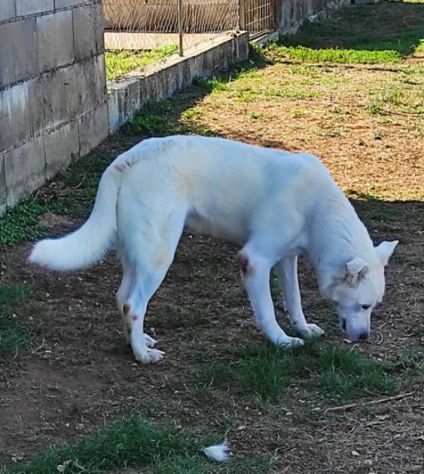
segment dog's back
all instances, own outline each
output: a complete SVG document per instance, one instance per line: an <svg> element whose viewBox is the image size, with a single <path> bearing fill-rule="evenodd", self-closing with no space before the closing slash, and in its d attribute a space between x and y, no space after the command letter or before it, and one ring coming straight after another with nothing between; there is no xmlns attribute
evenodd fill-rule
<svg viewBox="0 0 424 474"><path fill-rule="evenodd" d="M168 202L177 202L187 208L187 225L194 230L240 242L244 241L256 216L265 212L273 212L278 219L278 206L297 208L304 214L306 208L310 208L323 190L332 185L332 181L323 165L313 156L301 153L284 152L219 138L192 136L175 136L166 138L146 140L132 151L140 156L123 180L122 185L125 189L126 201L131 193L145 203L161 212Z"/></svg>

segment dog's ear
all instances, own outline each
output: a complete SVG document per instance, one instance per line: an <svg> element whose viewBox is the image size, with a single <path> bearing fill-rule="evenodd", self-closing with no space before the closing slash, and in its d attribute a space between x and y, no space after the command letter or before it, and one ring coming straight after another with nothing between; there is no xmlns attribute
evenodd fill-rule
<svg viewBox="0 0 424 474"><path fill-rule="evenodd" d="M356 286L362 278L366 275L369 270L369 268L366 261L359 257L356 257L346 263L345 268L346 271L345 276L345 281L351 286Z"/></svg>
<svg viewBox="0 0 424 474"><path fill-rule="evenodd" d="M376 245L375 249L378 255L383 266L386 266L395 249L399 242L400 241L396 240L394 241L384 241L377 246Z"/></svg>

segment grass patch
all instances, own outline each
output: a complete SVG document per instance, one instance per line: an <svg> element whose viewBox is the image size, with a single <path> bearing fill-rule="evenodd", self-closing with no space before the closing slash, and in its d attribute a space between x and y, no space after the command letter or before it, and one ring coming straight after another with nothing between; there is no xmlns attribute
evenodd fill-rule
<svg viewBox="0 0 424 474"><path fill-rule="evenodd" d="M328 347L320 353L320 390L323 395L342 400L346 400L358 398L369 395L375 395L379 394L386 395L392 394L398 390L398 384L394 377L389 374L388 368L383 364L367 358L359 353L352 351L342 351L336 347Z"/></svg>
<svg viewBox="0 0 424 474"><path fill-rule="evenodd" d="M195 78L192 84L208 93L216 91L222 91L227 90L227 86L228 82L224 79L210 78L212 79Z"/></svg>
<svg viewBox="0 0 424 474"><path fill-rule="evenodd" d="M142 113L137 114L124 128L124 132L131 135L145 134L149 135L162 136L172 133L182 132L182 129L177 126L176 121L171 119L173 112L173 106L174 102L171 98L167 100L163 100L157 103L153 103L148 105L144 108Z"/></svg>
<svg viewBox="0 0 424 474"><path fill-rule="evenodd" d="M87 214L88 204L94 199L100 175L112 159L112 154L93 153L83 159L74 163L62 174L55 177L55 183L60 183L61 188L58 193L56 187L45 187L36 195L22 202L15 207L8 210L4 216L0 218L0 245L9 246L23 240L31 240L44 236L45 232L38 219L46 212L50 212L80 217Z"/></svg>
<svg viewBox="0 0 424 474"><path fill-rule="evenodd" d="M73 445L67 445L63 447L51 449L28 464L24 465L12 466L3 471L2 474L56 474L60 472L71 474L89 473L91 474L102 473L112 469L148 465L159 460L176 454L193 455L192 442L185 435L152 426L141 418L133 416L115 423Z"/></svg>
<svg viewBox="0 0 424 474"><path fill-rule="evenodd" d="M286 351L270 346L246 348L236 355L239 360L233 363L225 363L221 362L213 364L197 374L196 386L198 390L202 390L214 387L226 390L231 390L242 396L258 398L262 402L276 402L284 393L289 385L302 379L313 385L317 385L322 396L344 400L348 400L376 394L387 394L395 392L398 388L397 381L390 375L387 367L381 363L367 358L362 354L335 346L320 345L315 342L307 344L304 348L294 351Z"/></svg>
<svg viewBox="0 0 424 474"><path fill-rule="evenodd" d="M13 307L19 303L28 296L29 292L28 288L21 286L0 286L0 355L12 354L26 347L30 341L30 337L29 333L11 313Z"/></svg>
<svg viewBox="0 0 424 474"><path fill-rule="evenodd" d="M282 37L277 45L272 45L266 49L266 56L274 61L291 60L320 63L324 62L358 64L381 64L398 62L410 55L424 52L424 8L420 4L394 3L384 3L376 5L366 5L341 9L330 18L320 22L305 23L299 31L294 35Z"/></svg>
<svg viewBox="0 0 424 474"><path fill-rule="evenodd" d="M29 240L39 235L40 231L38 224L38 218L45 210L45 206L41 203L31 200L26 200L14 208L8 210L4 216L0 218L0 245L11 245L20 240Z"/></svg>
<svg viewBox="0 0 424 474"><path fill-rule="evenodd" d="M369 113L372 115L384 115L393 112L414 115L424 115L424 93L408 86L408 83L397 82L389 84L379 90L370 92L370 102L368 108Z"/></svg>
<svg viewBox="0 0 424 474"><path fill-rule="evenodd" d="M84 473L99 474L118 469L124 470L133 467L145 467L150 474L209 474L216 473L253 474L257 472L267 473L270 462L262 458L243 459L235 460L228 465L220 466L209 462L200 453L198 443L190 436L184 433L153 426L141 417L133 416L118 421L75 444L71 444L58 448L52 448L29 463L6 467L0 470L0 474L55 474L59 473L72 474L80 474Z"/></svg>
<svg viewBox="0 0 424 474"><path fill-rule="evenodd" d="M127 50L121 51L107 51L105 55L106 70L107 80L116 80L127 74L128 72L136 70L142 70L145 66L159 62L164 60L170 56L176 53L178 49L176 45L169 45L148 51L131 51Z"/></svg>
<svg viewBox="0 0 424 474"><path fill-rule="evenodd" d="M131 135L139 135L164 136L174 134L181 134L194 133L206 136L214 135L214 133L196 119L199 118L198 113L195 107L191 107L177 114L176 109L177 99L168 99L160 102L151 104L143 108L143 112L135 116L123 129L124 133Z"/></svg>
<svg viewBox="0 0 424 474"><path fill-rule="evenodd" d="M405 57L422 49L422 42L424 38L424 10L421 4L384 3L377 5L369 5L350 7L341 9L325 21L304 24L297 34L281 38L281 43L286 46L301 46L314 49L333 49L356 50L362 53L369 52L395 53L400 57Z"/></svg>
<svg viewBox="0 0 424 474"><path fill-rule="evenodd" d="M309 47L301 46L270 45L267 49L267 53L274 62L290 59L302 62L321 63L364 64L372 64L393 63L401 60L401 56L399 52L390 50L376 51L345 49L328 48L324 49L314 49Z"/></svg>

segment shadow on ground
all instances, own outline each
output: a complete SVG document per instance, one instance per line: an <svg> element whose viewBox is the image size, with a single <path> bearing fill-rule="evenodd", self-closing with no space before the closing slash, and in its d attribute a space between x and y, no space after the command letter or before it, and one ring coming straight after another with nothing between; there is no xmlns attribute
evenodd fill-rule
<svg viewBox="0 0 424 474"><path fill-rule="evenodd" d="M347 7L324 23L310 23L304 26L299 33L294 36L284 37L281 42L286 46L301 46L316 49L332 48L377 51L384 50L395 50L404 57L414 53L424 39L424 3L394 3L384 2L380 4Z"/></svg>

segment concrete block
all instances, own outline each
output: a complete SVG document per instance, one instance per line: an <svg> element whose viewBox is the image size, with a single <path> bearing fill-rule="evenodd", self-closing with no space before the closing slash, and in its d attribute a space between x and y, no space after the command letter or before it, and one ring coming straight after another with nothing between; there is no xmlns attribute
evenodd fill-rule
<svg viewBox="0 0 424 474"><path fill-rule="evenodd" d="M7 206L10 207L18 203L22 198L26 197L41 186L45 181L45 154L44 145L42 137L38 137L18 148L12 150L4 154L5 177L7 193Z"/></svg>
<svg viewBox="0 0 424 474"><path fill-rule="evenodd" d="M45 123L43 98L39 78L33 80L24 82L0 91L0 121L1 125L0 142L0 151L28 140L28 138L44 127Z"/></svg>
<svg viewBox="0 0 424 474"><path fill-rule="evenodd" d="M74 47L76 60L81 60L97 54L97 46L96 42L97 38L96 23L97 10L96 5L89 5L73 9L74 41Z"/></svg>
<svg viewBox="0 0 424 474"><path fill-rule="evenodd" d="M36 37L35 18L28 19L16 22L0 24L0 56L1 60L0 75L0 88L34 76L37 72L37 58L36 45L37 47Z"/></svg>
<svg viewBox="0 0 424 474"><path fill-rule="evenodd" d="M93 111L87 113L79 118L80 156L83 156L87 154L104 140L109 135L108 112L107 102Z"/></svg>
<svg viewBox="0 0 424 474"><path fill-rule="evenodd" d="M73 62L74 58L73 37L73 20L72 11L69 10L38 17L36 21L37 30L38 52L38 67L40 72L53 69Z"/></svg>
<svg viewBox="0 0 424 474"><path fill-rule="evenodd" d="M0 22L3 21L8 20L16 16L15 0L2 0L0 3Z"/></svg>
<svg viewBox="0 0 424 474"><path fill-rule="evenodd" d="M96 46L97 54L103 54L105 50L105 32L104 34L105 22L102 4L97 4L95 7L95 28Z"/></svg>
<svg viewBox="0 0 424 474"><path fill-rule="evenodd" d="M115 82L110 90L108 99L109 103L109 125L111 133L113 133L134 116L141 107L141 82L138 78Z"/></svg>
<svg viewBox="0 0 424 474"><path fill-rule="evenodd" d="M79 156L79 144L78 125L76 121L68 124L56 130L47 133L44 137L44 141L46 161L46 178L49 179L56 175L60 171L68 166L73 160Z"/></svg>
<svg viewBox="0 0 424 474"><path fill-rule="evenodd" d="M11 88L0 91L0 121L1 125L0 142L0 151L3 151L25 138L30 128L30 118L28 112L28 86L26 82L15 86Z"/></svg>
<svg viewBox="0 0 424 474"><path fill-rule="evenodd" d="M16 4L17 16L23 16L37 13L41 13L53 10L54 6L54 0L16 0Z"/></svg>
<svg viewBox="0 0 424 474"><path fill-rule="evenodd" d="M106 75L105 58L104 54L94 57L94 68L95 86L95 90L96 104L101 104L105 102L107 94L106 81Z"/></svg>
<svg viewBox="0 0 424 474"><path fill-rule="evenodd" d="M78 89L80 96L80 114L93 110L106 101L106 82L104 64L104 58L102 54L101 56L95 56L86 61L79 63L76 67L76 81L78 85Z"/></svg>
<svg viewBox="0 0 424 474"><path fill-rule="evenodd" d="M80 64L75 64L43 75L42 80L44 85L43 90L44 110L46 125L50 128L56 128L76 118L81 112L81 88L83 87L79 81Z"/></svg>

